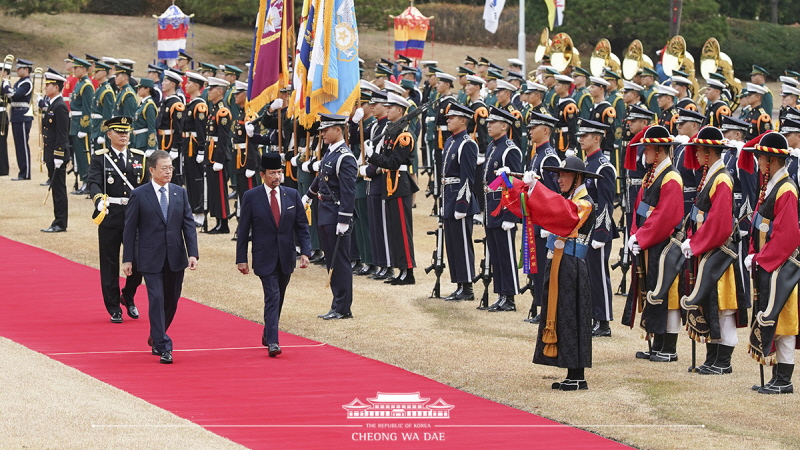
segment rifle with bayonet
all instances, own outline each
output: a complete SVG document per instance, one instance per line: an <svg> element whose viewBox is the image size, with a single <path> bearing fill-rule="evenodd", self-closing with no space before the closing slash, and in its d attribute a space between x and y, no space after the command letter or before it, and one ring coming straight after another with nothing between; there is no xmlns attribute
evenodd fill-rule
<svg viewBox="0 0 800 450"><path fill-rule="evenodd" d="M490 256L488 250L488 246L486 242L486 238L485 237L481 239L475 239L474 243L479 244L483 244L484 252L484 256L480 263L480 272L472 279L473 284L483 281L484 289L479 305L476 309L483 310L487 310L489 306L488 302L489 298L489 285L493 279L490 261Z"/></svg>
<svg viewBox="0 0 800 450"><path fill-rule="evenodd" d="M627 289L628 285L627 278L627 274L631 265L630 254L627 246L631 225L629 222L629 214L630 206L629 190L627 186L627 173L623 169L622 182L622 187L620 195L620 206L622 214L619 225L623 238L623 244L619 251L619 257L618 261L610 266L611 270L620 269L622 273L621 280L615 295L627 295Z"/></svg>
<svg viewBox="0 0 800 450"><path fill-rule="evenodd" d="M445 268L443 250L444 243L443 236L443 220L441 212L437 210L438 204L438 198L434 198L434 208L437 212L438 221L437 222L437 229L432 231L428 231L426 235L435 235L436 239L436 245L432 257L432 264L423 270L427 274L434 270L436 277L436 281L430 298L441 298L440 292L441 276Z"/></svg>

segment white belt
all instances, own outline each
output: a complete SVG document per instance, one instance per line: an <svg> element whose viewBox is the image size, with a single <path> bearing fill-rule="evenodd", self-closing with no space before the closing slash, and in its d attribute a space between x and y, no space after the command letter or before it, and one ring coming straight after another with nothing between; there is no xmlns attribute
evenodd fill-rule
<svg viewBox="0 0 800 450"><path fill-rule="evenodd" d="M23 102L12 102L11 104L10 102L10 107L14 108L15 107L24 107L26 108L30 106L29 103Z"/></svg>
<svg viewBox="0 0 800 450"><path fill-rule="evenodd" d="M458 177L447 177L443 178L442 183L444 185L457 184L461 182L461 179Z"/></svg>
<svg viewBox="0 0 800 450"><path fill-rule="evenodd" d="M489 186L484 186L484 191L485 193L502 192L502 187L500 187L496 190L494 190L488 187Z"/></svg>
<svg viewBox="0 0 800 450"><path fill-rule="evenodd" d="M432 117L426 117L425 122L431 122L435 121L436 118L431 116Z"/></svg>
<svg viewBox="0 0 800 450"><path fill-rule="evenodd" d="M144 128L146 129L137 129L133 130L133 134L136 135L138 135L144 133L148 131L148 129Z"/></svg>
<svg viewBox="0 0 800 450"><path fill-rule="evenodd" d="M172 135L173 130L167 129L159 129L158 132L159 135Z"/></svg>
<svg viewBox="0 0 800 450"><path fill-rule="evenodd" d="M81 116L83 113L80 111L71 111L70 114L72 116ZM12 105L13 107L13 104Z"/></svg>
<svg viewBox="0 0 800 450"><path fill-rule="evenodd" d="M448 131L448 129L447 125L439 125L438 128L439 130L444 131Z"/></svg>
<svg viewBox="0 0 800 450"><path fill-rule="evenodd" d="M695 187L684 187L683 192L685 193L692 192L696 192L697 190L697 188Z"/></svg>
<svg viewBox="0 0 800 450"><path fill-rule="evenodd" d="M197 137L197 132L184 132L183 135L183 137Z"/></svg>
<svg viewBox="0 0 800 450"><path fill-rule="evenodd" d="M743 198L743 194L741 193L734 193L733 196L734 199L737 200L742 200Z"/></svg>
<svg viewBox="0 0 800 450"><path fill-rule="evenodd" d="M0 112L5 112L6 110L6 108L4 107L0 107Z"/></svg>
<svg viewBox="0 0 800 450"><path fill-rule="evenodd" d="M396 170L407 172L408 170L408 166L406 165L402 165Z"/></svg>
<svg viewBox="0 0 800 450"><path fill-rule="evenodd" d="M627 180L628 184L629 185L634 186L638 186L642 185L642 179L634 178L630 178Z"/></svg>
<svg viewBox="0 0 800 450"><path fill-rule="evenodd" d="M219 138L216 136L207 136L207 141L211 141L218 142Z"/></svg>
<svg viewBox="0 0 800 450"><path fill-rule="evenodd" d="M125 197L108 197L107 199L107 203L109 204L126 205L128 204L129 199Z"/></svg>
<svg viewBox="0 0 800 450"><path fill-rule="evenodd" d="M562 132L566 132L565 133L569 132L569 128L567 127L563 127L559 130Z"/></svg>
<svg viewBox="0 0 800 450"><path fill-rule="evenodd" d="M103 119L103 116L100 114L91 114L91 119Z"/></svg>
<svg viewBox="0 0 800 450"><path fill-rule="evenodd" d="M247 143L237 143L233 146L237 149L245 149L247 147Z"/></svg>

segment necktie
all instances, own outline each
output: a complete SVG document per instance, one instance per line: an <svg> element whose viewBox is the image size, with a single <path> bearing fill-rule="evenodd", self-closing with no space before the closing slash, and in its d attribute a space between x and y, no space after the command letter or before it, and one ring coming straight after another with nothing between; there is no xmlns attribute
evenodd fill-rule
<svg viewBox="0 0 800 450"><path fill-rule="evenodd" d="M276 225L279 225L280 215L280 207L279 207L276 195L276 189L272 189L270 195L270 204L274 219L275 219Z"/></svg>
<svg viewBox="0 0 800 450"><path fill-rule="evenodd" d="M126 162L125 160L125 156L124 152L120 152L118 153L118 157L120 168L123 172L125 169Z"/></svg>
<svg viewBox="0 0 800 450"><path fill-rule="evenodd" d="M160 204L163 216L165 220L167 220L168 204L166 195L166 191L165 187L161 186L159 190L160 194Z"/></svg>

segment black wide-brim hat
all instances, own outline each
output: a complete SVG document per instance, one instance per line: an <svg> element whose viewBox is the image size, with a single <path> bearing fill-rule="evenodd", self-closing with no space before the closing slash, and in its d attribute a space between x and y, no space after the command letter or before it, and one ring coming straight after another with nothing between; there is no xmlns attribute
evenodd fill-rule
<svg viewBox="0 0 800 450"><path fill-rule="evenodd" d="M757 155L762 155L770 157L781 157L785 158L791 155L790 154L788 143L785 137L781 134L777 132L768 132L762 136L759 142L752 147L746 144L743 150L751 152Z"/></svg>
<svg viewBox="0 0 800 450"><path fill-rule="evenodd" d="M669 146L679 144L674 141L674 137L670 135L669 131L664 127L659 125L648 127L640 141L635 144L639 146L652 145L660 145Z"/></svg>
<svg viewBox="0 0 800 450"><path fill-rule="evenodd" d="M584 163L581 159L571 156L562 161L560 167L544 167L545 170L558 173L564 172L571 173L582 174L586 178L595 178L593 179L603 178L603 176L596 173L587 171Z"/></svg>

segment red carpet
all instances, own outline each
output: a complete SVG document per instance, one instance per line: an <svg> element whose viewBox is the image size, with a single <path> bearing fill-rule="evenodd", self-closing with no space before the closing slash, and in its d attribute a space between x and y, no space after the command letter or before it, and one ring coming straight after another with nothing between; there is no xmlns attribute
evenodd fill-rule
<svg viewBox="0 0 800 450"><path fill-rule="evenodd" d="M12 340L250 448L311 449L431 448L474 449L546 448L597 449L625 447L616 442L454 389L405 370L284 332L280 338L285 355L268 359L267 350L259 345L262 325L183 299L170 332L176 344L175 365L160 365L147 346L146 291L142 287L137 297L142 318L117 325L109 323L100 297L99 272L45 251L0 237L0 293L0 334ZM414 412L418 414L442 414L442 418L349 418L343 405L353 404L355 411L363 410L378 393L418 393L424 399ZM386 413L403 414L396 404L410 401L413 396L388 398ZM564 392L564 398L579 398L580 394Z"/></svg>

